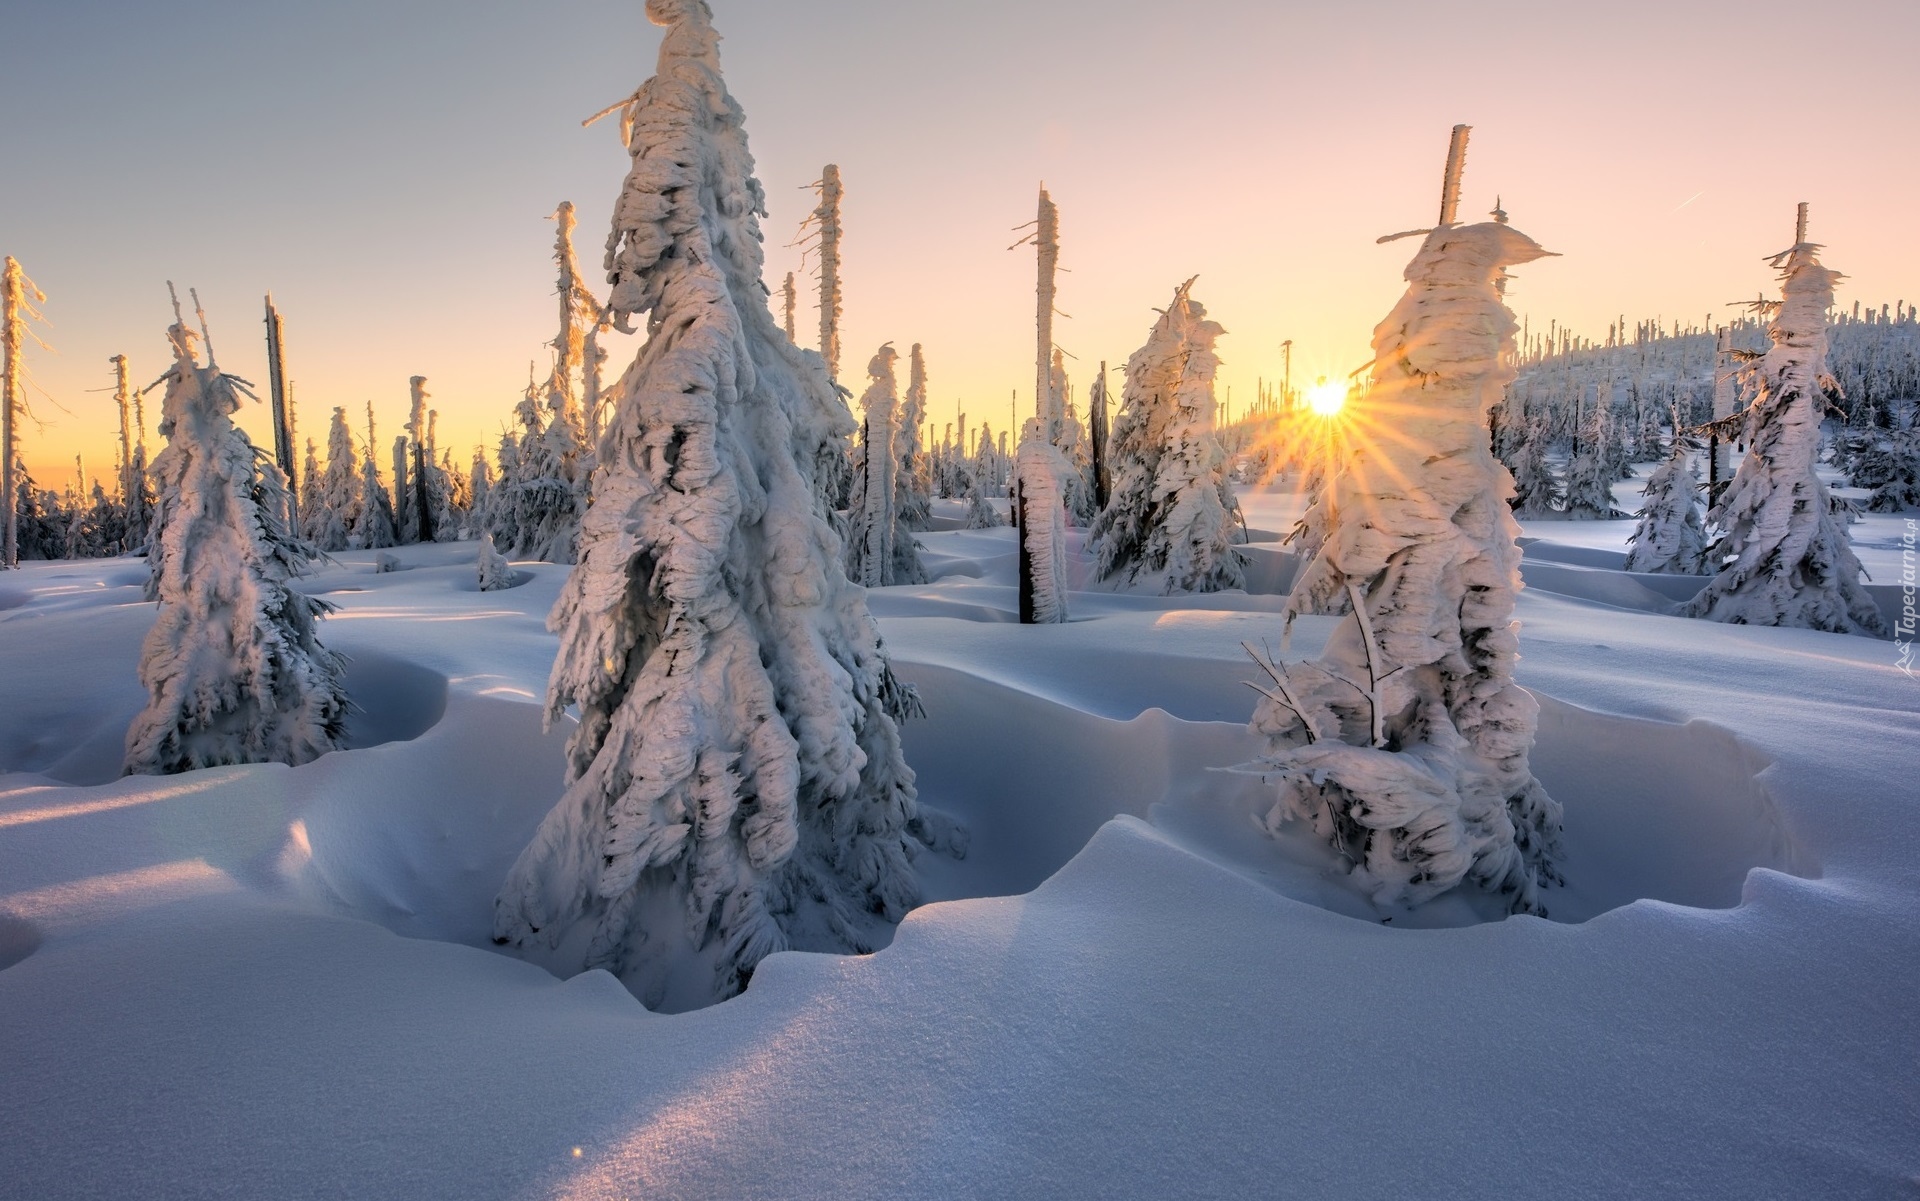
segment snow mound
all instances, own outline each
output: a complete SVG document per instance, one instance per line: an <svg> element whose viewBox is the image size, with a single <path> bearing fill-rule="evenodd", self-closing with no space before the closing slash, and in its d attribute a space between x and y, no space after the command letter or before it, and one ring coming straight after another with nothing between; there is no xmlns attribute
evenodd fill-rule
<svg viewBox="0 0 1920 1201"><path fill-rule="evenodd" d="M1256 741L1243 725L1175 698L1227 692L1231 674L1251 668L1115 653L1113 677L1152 677L1161 696L1200 719L1184 719L1155 706L1123 719L1127 698L1103 687L1084 693L1046 684L1047 660L997 661L963 654L943 663L914 662L917 637L908 637L901 653L901 674L919 690L929 718L903 728L924 799L967 823L974 839L965 862L923 865L930 900L1024 894L1064 868L1112 818L1147 819L1186 850L1301 902L1354 918L1412 928L1456 927L1505 918L1498 900L1461 891L1417 909L1374 906L1331 849L1301 825L1270 841L1257 826L1272 797L1260 779L1224 770L1248 759ZM1710 910L1737 907L1748 872L1758 868L1817 877L1814 859L1793 835L1761 776L1769 760L1719 726L1699 720L1682 724L1613 716L1537 695L1541 708L1537 774L1564 806L1568 884L1544 894L1551 919L1575 924L1644 899Z"/></svg>
<svg viewBox="0 0 1920 1201"><path fill-rule="evenodd" d="M39 947L41 939L37 927L25 920L6 913L0 913L0 971L15 965L28 957Z"/></svg>

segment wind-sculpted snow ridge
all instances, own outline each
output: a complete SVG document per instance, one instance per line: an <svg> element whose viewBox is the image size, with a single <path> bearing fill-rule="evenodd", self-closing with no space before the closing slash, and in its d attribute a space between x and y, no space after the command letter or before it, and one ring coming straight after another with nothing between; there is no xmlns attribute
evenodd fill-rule
<svg viewBox="0 0 1920 1201"><path fill-rule="evenodd" d="M1516 325L1496 289L1506 267L1549 254L1520 232L1498 222L1432 229L1406 271L1408 292L1375 331L1371 389L1351 406L1355 431L1345 468L1327 483L1307 521L1326 529L1325 540L1294 584L1287 614L1351 612L1315 663L1282 665L1260 660L1272 679L1252 723L1270 742L1261 770L1277 775L1281 793L1266 822L1305 821L1338 847L1380 903L1422 903L1466 881L1506 896L1516 912L1542 912L1541 887L1555 881L1561 811L1528 769L1538 706L1512 679L1518 644L1513 615L1520 582L1511 479L1491 453L1486 415L1514 374L1510 359Z"/></svg>
<svg viewBox="0 0 1920 1201"><path fill-rule="evenodd" d="M1770 261L1782 274L1783 299L1768 332L1773 345L1758 365L1759 392L1744 421L1749 452L1709 517L1728 532L1712 549L1720 570L1688 607L1691 616L1744 624L1802 627L1841 633L1883 634L1884 622L1861 582L1862 570L1843 526L1834 520L1830 494L1814 472L1830 395L1838 392L1828 365L1826 317L1839 274L1818 263L1818 246L1802 240Z"/></svg>
<svg viewBox="0 0 1920 1201"><path fill-rule="evenodd" d="M127 773L164 774L224 764L267 762L303 764L340 746L347 710L339 657L319 645L314 625L330 606L293 589L290 580L308 570L315 552L288 532L283 479L232 421L245 384L195 357L191 332L178 321L168 331L176 361L168 374L160 432L169 440L150 468L158 487L151 583L160 607L142 648L139 675L149 702L127 731L125 769Z"/></svg>
<svg viewBox="0 0 1920 1201"><path fill-rule="evenodd" d="M513 868L496 905L496 940L555 950L555 965L570 973L595 966L618 973L650 1006L686 1009L737 993L764 956L788 948L848 952L871 949L880 923L897 922L920 898L912 860L923 844L953 845L956 833L919 808L896 724L917 702L892 676L861 592L841 571L841 551L811 475L821 448L851 430L821 356L795 348L774 323L762 274L762 194L747 147L742 112L721 81L716 35L705 0L648 0L648 17L666 27L656 74L621 109L632 165L617 203L607 250L610 320L624 331L635 314L647 313L647 342L620 382L581 536L581 556L549 620L562 639L547 698L550 721L577 705L581 724L569 744L568 789Z"/></svg>

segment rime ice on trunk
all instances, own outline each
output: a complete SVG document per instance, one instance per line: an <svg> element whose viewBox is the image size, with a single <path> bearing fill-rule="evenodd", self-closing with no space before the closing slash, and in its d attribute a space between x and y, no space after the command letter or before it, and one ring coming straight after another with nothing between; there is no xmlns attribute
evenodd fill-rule
<svg viewBox="0 0 1920 1201"><path fill-rule="evenodd" d="M1709 517L1727 533L1712 549L1720 570L1687 607L1688 615L1722 621L1875 635L1885 632L1878 608L1861 583L1862 571L1843 526L1834 519L1829 491L1814 473L1829 396L1838 392L1828 365L1827 318L1839 274L1818 263L1818 246L1806 241L1804 205L1796 244L1769 260L1781 272L1783 298L1768 332L1772 347L1757 365L1758 393L1745 421L1748 453Z"/></svg>
<svg viewBox="0 0 1920 1201"><path fill-rule="evenodd" d="M914 702L892 676L860 591L840 570L841 545L818 504L811 472L820 446L851 431L822 357L794 347L774 323L761 273L763 194L753 175L740 109L721 82L716 36L705 0L648 0L649 18L667 27L656 74L622 107L632 161L608 239L609 316L619 329L645 312L648 340L621 380L575 568L549 620L561 641L547 702L552 720L576 705L581 721L568 746L568 789L516 863L496 904L495 937L541 952L557 969L609 968L655 1008L690 1008L737 992L761 959L777 950L864 951L917 901L916 846L952 836L918 806L895 722Z"/></svg>
<svg viewBox="0 0 1920 1201"><path fill-rule="evenodd" d="M1015 458L1015 509L1018 532L1019 592L1019 619L1024 624L1048 624L1068 621L1065 549L1064 499L1060 483L1069 467L1047 436L1044 419L1034 418L1027 420Z"/></svg>
<svg viewBox="0 0 1920 1201"><path fill-rule="evenodd" d="M1556 877L1560 811L1531 774L1528 759L1537 719L1536 702L1512 681L1518 646L1513 612L1519 584L1517 530L1507 504L1510 478L1491 454L1486 416L1515 374L1510 358L1516 326L1495 288L1505 268L1547 254L1528 237L1499 222L1457 227L1443 205L1443 225L1429 232L1406 272L1409 290L1374 333L1371 389L1347 406L1352 419L1381 432L1353 438L1346 463L1316 505L1327 536L1294 585L1287 613L1346 612L1319 661L1285 666L1260 660L1273 680L1251 723L1270 742L1262 773L1278 776L1281 796L1266 822L1303 819L1338 848L1377 903L1418 904L1467 880L1506 897L1513 912L1543 912L1539 889Z"/></svg>
<svg viewBox="0 0 1920 1201"><path fill-rule="evenodd" d="M1226 459L1214 433L1214 380L1219 362L1212 348L1223 330L1190 295L1191 279L1181 285L1153 328L1146 344L1129 359L1122 407L1114 426L1110 455L1113 469L1112 495L1092 525L1089 537L1101 578L1165 572L1167 592L1218 591L1243 585L1243 568L1232 546L1235 502L1227 478Z"/></svg>
<svg viewBox="0 0 1920 1201"><path fill-rule="evenodd" d="M176 361L168 376L161 432L169 441L151 467L161 489L152 548L159 611L143 645L139 674L149 702L127 731L126 772L162 774L224 764L260 762L304 763L340 746L347 706L338 657L319 645L314 625L327 606L295 590L289 582L310 564L311 548L291 537L283 522L285 499L280 473L231 421L246 386L212 364L197 365L190 332L179 321L168 330Z"/></svg>
<svg viewBox="0 0 1920 1201"><path fill-rule="evenodd" d="M24 406L22 353L27 333L26 322L42 317L34 305L45 302L45 297L9 255L0 274L0 503L0 570L17 566L20 556L19 515L18 498L26 478L19 465L19 426Z"/></svg>

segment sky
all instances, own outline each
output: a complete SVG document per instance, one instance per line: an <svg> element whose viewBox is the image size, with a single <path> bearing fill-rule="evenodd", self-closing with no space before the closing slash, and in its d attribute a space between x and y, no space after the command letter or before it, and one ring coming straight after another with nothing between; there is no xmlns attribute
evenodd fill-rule
<svg viewBox="0 0 1920 1201"><path fill-rule="evenodd" d="M1920 5L1908 0L1722 4L1620 0L1612 4L1089 0L712 0L728 85L743 107L767 202L768 284L801 267L795 237L823 163L838 163L846 185L842 383L860 392L865 362L882 342L925 344L935 420L1006 425L1014 391L1023 415L1032 407L1034 254L1012 249L1043 180L1061 211L1062 268L1055 335L1079 394L1103 359L1116 373L1183 279L1223 326L1221 386L1236 410L1282 371L1282 341L1293 341L1295 384L1364 364L1371 330L1397 299L1413 244L1375 238L1433 222L1450 126L1473 125L1461 212L1476 217L1501 200L1515 225L1563 256L1522 267L1508 299L1537 329L1553 319L1600 339L1615 318L1725 319L1728 303L1773 286L1764 258L1791 242L1795 202L1805 200L1846 304L1920 300L1920 241L1911 218L1920 185L1909 55L1920 39ZM580 255L594 282L610 209L628 164L615 123L580 124L651 75L659 40L639 0L339 0L294 5L242 0L8 2L0 8L0 253L15 255L47 295L46 351L30 345L25 461L44 486L64 483L81 453L89 476L110 475L116 422L108 357L125 352L140 384L166 368L167 280L199 289L222 368L267 388L261 298L271 291L284 317L302 435L324 444L330 408L374 406L386 448L405 420L409 376L424 375L457 462L496 440L556 324L550 213L562 199L578 205ZM242 425L270 446L264 403L242 413ZM639 349L611 337L610 379ZM803 299L799 341L813 345L818 317Z"/></svg>

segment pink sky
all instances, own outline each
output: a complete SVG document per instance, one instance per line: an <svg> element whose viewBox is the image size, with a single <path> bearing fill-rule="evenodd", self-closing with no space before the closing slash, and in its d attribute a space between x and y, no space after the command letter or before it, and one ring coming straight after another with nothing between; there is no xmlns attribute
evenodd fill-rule
<svg viewBox="0 0 1920 1201"><path fill-rule="evenodd" d="M1694 5L1190 4L984 0L960 6L849 0L713 0L730 87L743 104L768 203L769 284L799 264L792 240L822 163L837 161L847 182L843 383L859 392L863 365L881 341L926 344L938 424L962 409L1003 429L1014 389L1031 405L1033 255L1009 250L1044 178L1063 216L1060 341L1079 392L1099 359L1118 369L1182 279L1230 333L1219 345L1236 408L1281 367L1280 342L1294 340L1296 381L1361 365L1372 326L1395 301L1409 244L1375 245L1376 236L1432 222L1449 126L1474 125L1462 212L1477 217L1501 194L1515 224L1565 257L1528 265L1509 294L1516 312L1601 337L1615 316L1701 319L1772 284L1762 258L1790 241L1795 202L1808 199L1829 264L1848 274L1841 303L1920 299L1910 50L1920 42L1920 4ZM303 434L322 442L330 407L377 405L384 444L400 431L410 375L425 374L440 410L440 440L461 460L497 435L553 322L548 212L564 198L581 208L581 255L591 271L626 160L613 127L577 123L650 75L658 36L634 0L531 6L493 0L282 7L204 0L159 9L125 3L10 14L0 57L0 111L26 114L0 210L0 242L46 290L52 353L29 350L35 416L24 432L27 463L44 485L68 480L76 452L100 475L112 464L109 355L126 352L143 383L164 368L165 279L200 288L225 368L265 385L259 302L272 289L286 317ZM614 339L615 375L637 347ZM811 345L815 314L803 305L800 340ZM264 439L264 411L243 418Z"/></svg>

